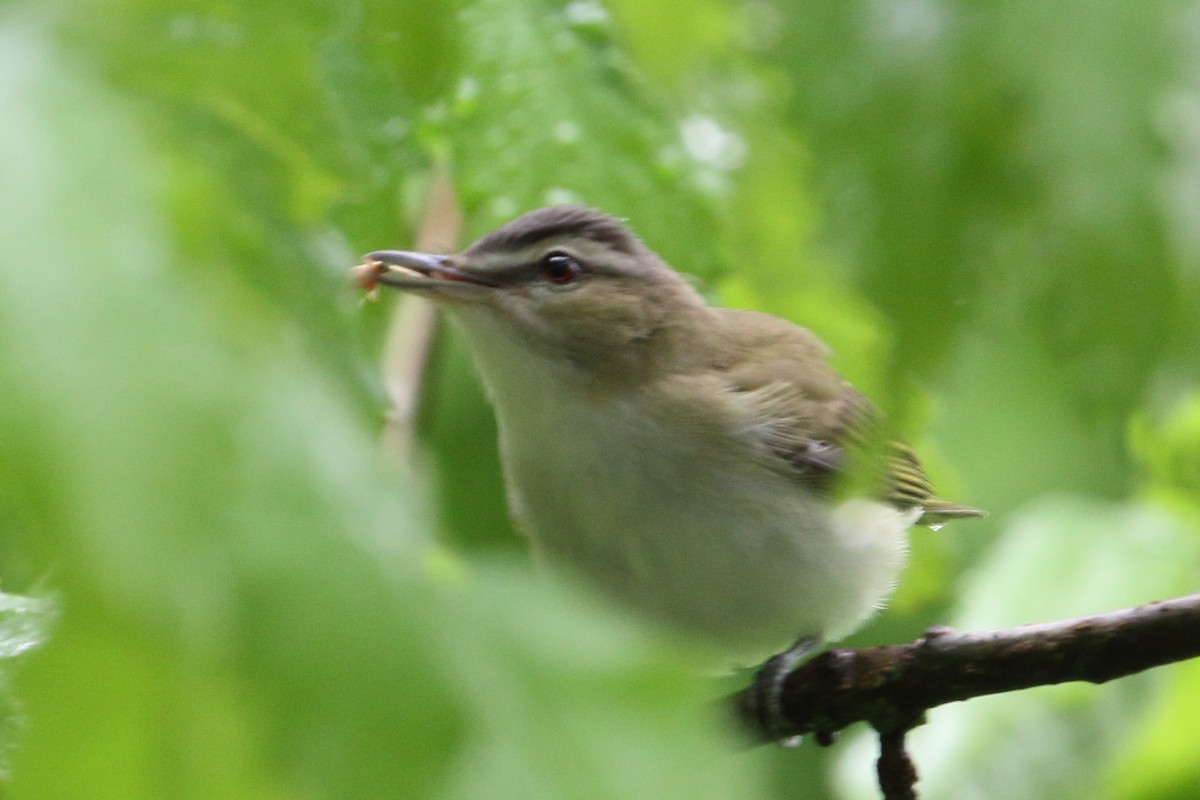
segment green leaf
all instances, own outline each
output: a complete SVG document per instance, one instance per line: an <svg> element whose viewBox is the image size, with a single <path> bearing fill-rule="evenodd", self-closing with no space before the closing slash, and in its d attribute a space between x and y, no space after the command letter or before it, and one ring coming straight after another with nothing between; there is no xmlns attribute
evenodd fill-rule
<svg viewBox="0 0 1200 800"><path fill-rule="evenodd" d="M1176 35L1181 4L1170 1L1078 9L1017 1L984 6L960 3L905 5L829 2L777 8L779 27L769 57L792 78L791 119L808 133L831 242L862 277L864 287L895 328L898 366L926 374L950 353L957 329L984 316L1021 320L1069 374L1076 401L1100 413L1129 410L1151 367L1183 329L1195 329L1169 298L1177 295L1171 259L1179 257L1167 232L1172 222L1159 202L1160 176L1173 167L1155 129L1164 122L1151 99L1169 94L1181 75L1187 44Z"/></svg>
<svg viewBox="0 0 1200 800"><path fill-rule="evenodd" d="M1200 744L1200 739L1190 711L1200 700L1200 662L1194 660L1172 668L1170 674L1162 678L1160 689L1143 715L1131 746L1114 764L1105 780L1104 797L1116 800L1135 800L1142 798L1157 800L1182 800L1194 796L1200 781L1200 766L1193 757Z"/></svg>
<svg viewBox="0 0 1200 800"><path fill-rule="evenodd" d="M554 203L583 202L627 218L643 238L670 261L691 273L710 274L715 271L714 251L688 234L711 222L710 200L703 189L703 166L685 154L678 123L653 104L615 43L609 13L597 2L579 2L562 5L535 0L513 3L500 0L480 0L463 11L464 34L471 43L445 125L463 198L468 208L481 210L472 229L478 235L526 210Z"/></svg>

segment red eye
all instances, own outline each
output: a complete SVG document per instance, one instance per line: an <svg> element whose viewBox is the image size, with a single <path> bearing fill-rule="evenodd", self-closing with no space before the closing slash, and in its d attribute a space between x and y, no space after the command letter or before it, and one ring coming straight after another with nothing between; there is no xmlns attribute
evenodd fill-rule
<svg viewBox="0 0 1200 800"><path fill-rule="evenodd" d="M566 284L572 282L582 272L582 266L574 257L561 253L551 253L543 258L540 265L542 275L551 282L557 284Z"/></svg>

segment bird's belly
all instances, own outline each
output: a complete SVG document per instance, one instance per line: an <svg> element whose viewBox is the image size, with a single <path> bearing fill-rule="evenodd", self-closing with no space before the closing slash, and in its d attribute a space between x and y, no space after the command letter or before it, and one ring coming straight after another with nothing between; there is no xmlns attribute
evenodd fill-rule
<svg viewBox="0 0 1200 800"><path fill-rule="evenodd" d="M787 478L750 461L732 463L727 454L707 452L642 427L596 425L606 434L563 442L506 439L504 445L513 509L541 560L579 576L614 599L680 631L703 640L745 664L781 649L803 634L831 640L846 635L888 596L904 560L904 532L913 519L878 503L856 500L835 510Z"/></svg>

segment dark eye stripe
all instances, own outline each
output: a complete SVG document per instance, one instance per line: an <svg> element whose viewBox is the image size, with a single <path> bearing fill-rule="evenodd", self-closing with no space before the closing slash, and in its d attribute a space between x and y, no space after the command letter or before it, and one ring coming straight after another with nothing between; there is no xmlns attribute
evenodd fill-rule
<svg viewBox="0 0 1200 800"><path fill-rule="evenodd" d="M498 268L487 269L486 273L491 280L507 285L516 285L552 281L545 273L548 258L559 256L568 259L576 265L578 270L577 274L594 271L591 265L585 267L582 261L575 256L563 251L555 250L542 256L536 260L518 263Z"/></svg>

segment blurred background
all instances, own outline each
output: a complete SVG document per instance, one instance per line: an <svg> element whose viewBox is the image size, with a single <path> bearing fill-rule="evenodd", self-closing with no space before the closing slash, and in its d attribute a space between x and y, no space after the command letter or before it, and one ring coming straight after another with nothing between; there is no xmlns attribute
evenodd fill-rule
<svg viewBox="0 0 1200 800"><path fill-rule="evenodd" d="M738 685L691 673L677 651L606 608L536 578L505 515L492 418L453 331L440 338L426 379L416 454L406 469L379 455L386 405L380 361L394 298L364 306L345 273L369 249L412 246L438 164L447 169L463 213L463 243L535 206L581 201L619 216L717 302L772 312L812 328L835 349L838 369L879 401L923 455L941 495L990 510L987 519L914 534L912 563L890 608L847 644L909 641L931 623L982 629L1098 612L1200 590L1200 4L1167 0L1121 3L936 0L421 0L6 0L0 6L0 797L23 798L854 798L875 796L870 732L850 731L833 747L735 752L711 701ZM1200 797L1200 663L1183 663L1102 687L1069 685L936 709L911 740L924 798L1186 799Z"/></svg>

